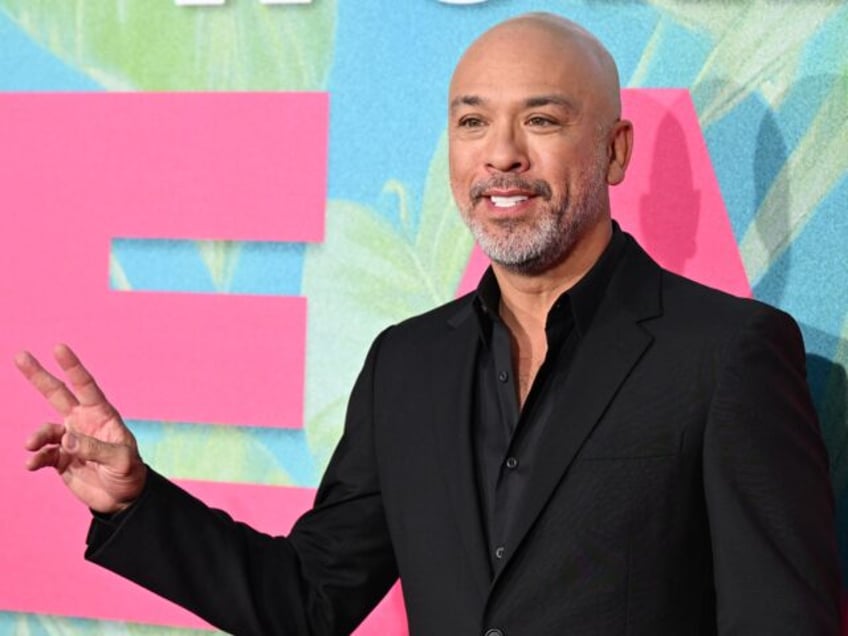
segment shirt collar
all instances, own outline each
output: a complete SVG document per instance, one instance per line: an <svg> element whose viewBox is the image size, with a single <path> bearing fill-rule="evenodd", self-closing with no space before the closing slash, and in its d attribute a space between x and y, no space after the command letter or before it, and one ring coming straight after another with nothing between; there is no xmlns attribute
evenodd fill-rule
<svg viewBox="0 0 848 636"><path fill-rule="evenodd" d="M562 312L569 309L580 336L584 335L588 329L604 294L614 271L621 258L626 242L626 236L620 229L617 223L613 220L611 240L597 261L583 277L571 288L562 294L553 305L547 317L548 326L559 320L563 320ZM490 266L483 275L475 293L474 304L482 336L487 343L490 338L493 321L500 321L499 310L501 294L497 280Z"/></svg>

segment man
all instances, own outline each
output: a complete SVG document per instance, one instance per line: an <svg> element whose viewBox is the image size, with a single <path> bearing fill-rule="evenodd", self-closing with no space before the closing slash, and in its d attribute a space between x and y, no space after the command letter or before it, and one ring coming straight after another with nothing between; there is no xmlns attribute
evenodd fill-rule
<svg viewBox="0 0 848 636"><path fill-rule="evenodd" d="M621 119L617 71L609 54L595 38L573 23L552 15L530 14L506 21L486 33L465 52L451 81L449 111L450 167L453 193L474 236L493 261L477 292L387 330L374 341L352 394L343 436L324 477L313 509L300 518L288 538L264 536L189 496L143 465L132 436L70 349L59 346L55 354L74 389L73 393L25 353L16 364L66 419L39 429L28 441L30 470L54 465L72 491L95 511L86 556L196 612L221 628L240 634L349 634L400 574L412 635L705 634L839 634L838 577L827 462L804 377L802 343L792 318L761 304L729 297L663 271L611 221L607 187L623 180L634 136L630 122Z"/></svg>

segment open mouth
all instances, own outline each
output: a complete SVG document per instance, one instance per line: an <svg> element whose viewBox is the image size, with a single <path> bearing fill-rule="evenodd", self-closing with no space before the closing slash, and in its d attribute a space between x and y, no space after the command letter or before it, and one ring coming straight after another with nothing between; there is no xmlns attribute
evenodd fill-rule
<svg viewBox="0 0 848 636"><path fill-rule="evenodd" d="M490 195L489 198L493 206L499 208L511 208L529 199L529 196L525 195L501 196L503 195Z"/></svg>
<svg viewBox="0 0 848 636"><path fill-rule="evenodd" d="M475 205L482 200L487 200L487 205L492 209L502 211L517 210L529 205L528 201L538 197L547 200L551 199L551 187L543 180L520 179L513 176L509 177L502 176L492 178L486 181L480 182L472 186L469 193L472 201Z"/></svg>

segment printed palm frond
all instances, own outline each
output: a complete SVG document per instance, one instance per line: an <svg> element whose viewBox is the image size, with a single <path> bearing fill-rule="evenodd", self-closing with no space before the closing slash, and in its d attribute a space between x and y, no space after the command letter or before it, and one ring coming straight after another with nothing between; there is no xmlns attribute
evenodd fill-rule
<svg viewBox="0 0 848 636"><path fill-rule="evenodd" d="M165 628L161 626L116 622L20 613L14 614L0 612L0 633L16 636L213 636L224 632L182 628Z"/></svg>
<svg viewBox="0 0 848 636"><path fill-rule="evenodd" d="M208 240L206 241L196 241L195 244L205 265L209 271L214 288L220 293L229 292L238 263L243 243L238 241L228 241L222 240L216 241Z"/></svg>
<svg viewBox="0 0 848 636"><path fill-rule="evenodd" d="M260 484L279 486L300 486L285 467L288 462L294 460L274 451L283 444L272 438L276 435L286 435L287 431L269 430L264 432L238 426L190 425L174 423L132 422L131 426L139 438L139 444L144 458L160 472L171 478Z"/></svg>
<svg viewBox="0 0 848 636"><path fill-rule="evenodd" d="M740 252L750 281L755 284L792 243L813 215L821 202L848 174L848 64L844 64L842 69L833 76L832 85L805 133L772 183L740 245ZM789 187L793 184L803 184L803 187Z"/></svg>
<svg viewBox="0 0 848 636"><path fill-rule="evenodd" d="M811 37L829 18L842 9L839 3L822 2L782 3L759 1L736 3L682 3L676 0L649 0L652 4L688 28L708 33L716 43L691 87L701 124L705 128L728 113L756 91L774 108L778 107L796 79L799 62Z"/></svg>
<svg viewBox="0 0 848 636"><path fill-rule="evenodd" d="M329 0L299 6L268 6L255 2L232 2L214 9L175 6L171 0L160 2L131 2L127 0L0 0L0 7L32 38L64 61L110 90L323 90L333 51L337 1Z"/></svg>
<svg viewBox="0 0 848 636"><path fill-rule="evenodd" d="M307 434L317 469L321 471L341 431L347 398L369 343L382 328L452 299L472 249L473 240L466 229L452 200L448 183L446 141L443 136L431 162L417 227L413 227L404 186L394 180L387 183L385 191L398 197L399 223L393 224L365 206L347 201L329 201L325 242L307 249L303 279L303 292L309 299L306 408Z"/></svg>

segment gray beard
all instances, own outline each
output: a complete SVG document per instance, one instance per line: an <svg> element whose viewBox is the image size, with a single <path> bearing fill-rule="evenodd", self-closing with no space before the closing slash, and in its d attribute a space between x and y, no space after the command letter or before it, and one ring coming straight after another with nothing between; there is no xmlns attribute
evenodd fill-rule
<svg viewBox="0 0 848 636"><path fill-rule="evenodd" d="M488 231L484 222L472 216L469 210L463 211L463 218L481 249L491 260L509 271L524 275L533 275L541 273L565 259L592 223L603 212L603 196L606 183L603 173L596 169L585 175L584 181L586 188L579 200L572 201L567 197L562 200L551 200L549 212L531 222L515 219L505 219L497 222L502 232L494 233Z"/></svg>

